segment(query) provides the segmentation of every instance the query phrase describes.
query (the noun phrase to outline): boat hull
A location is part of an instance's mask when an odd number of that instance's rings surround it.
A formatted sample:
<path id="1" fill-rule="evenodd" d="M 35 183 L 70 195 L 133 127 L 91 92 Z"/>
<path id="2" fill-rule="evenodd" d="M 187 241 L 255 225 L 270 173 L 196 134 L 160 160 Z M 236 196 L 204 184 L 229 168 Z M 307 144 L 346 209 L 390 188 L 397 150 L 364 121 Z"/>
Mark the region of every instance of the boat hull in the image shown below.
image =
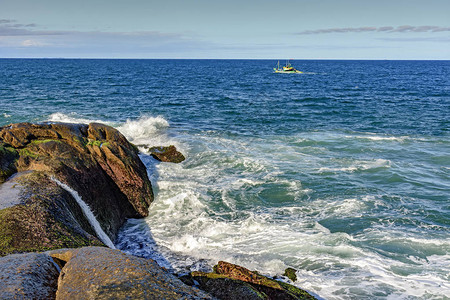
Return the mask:
<path id="1" fill-rule="evenodd" d="M 297 70 L 289 71 L 280 70 L 274 69 L 274 72 L 277 73 L 292 74 L 299 74 L 304 72 L 302 72 Z"/>

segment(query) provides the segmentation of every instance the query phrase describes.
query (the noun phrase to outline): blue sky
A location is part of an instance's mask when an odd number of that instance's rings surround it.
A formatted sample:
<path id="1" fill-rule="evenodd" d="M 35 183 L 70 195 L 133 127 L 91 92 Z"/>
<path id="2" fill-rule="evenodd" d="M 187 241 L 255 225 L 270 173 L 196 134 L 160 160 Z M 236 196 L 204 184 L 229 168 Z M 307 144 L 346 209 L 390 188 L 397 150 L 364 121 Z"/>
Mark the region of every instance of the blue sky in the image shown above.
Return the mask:
<path id="1" fill-rule="evenodd" d="M 276 1 L 260 0 L 230 0 L 226 1 L 204 0 L 165 0 L 161 1 L 143 0 L 89 0 L 68 1 L 62 0 L 0 0 L 0 57 L 132 58 L 253 58 L 282 59 L 286 58 L 303 59 L 450 59 L 450 0 L 380 0 L 376 1 L 356 0 L 283 0 Z"/>

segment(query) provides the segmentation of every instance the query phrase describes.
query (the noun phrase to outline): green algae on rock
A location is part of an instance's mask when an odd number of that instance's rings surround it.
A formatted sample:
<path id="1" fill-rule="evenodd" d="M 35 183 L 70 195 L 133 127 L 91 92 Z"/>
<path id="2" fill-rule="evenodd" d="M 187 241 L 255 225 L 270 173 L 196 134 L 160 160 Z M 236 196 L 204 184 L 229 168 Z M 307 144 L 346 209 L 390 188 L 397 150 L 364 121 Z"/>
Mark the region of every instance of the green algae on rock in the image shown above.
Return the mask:
<path id="1" fill-rule="evenodd" d="M 18 175 L 15 179 L 20 185 L 20 203 L 0 210 L 0 257 L 13 253 L 29 252 L 71 247 L 79 247 L 93 245 L 104 245 L 95 237 L 95 233 L 85 218 L 80 208 L 70 194 L 58 186 L 41 172 L 31 172 Z"/>
<path id="2" fill-rule="evenodd" d="M 178 151 L 177 150 L 175 146 L 171 145 L 169 146 L 162 146 L 152 147 L 148 149 L 148 150 L 152 157 L 153 157 L 159 161 L 166 162 L 179 163 L 185 160 L 185 158 L 183 154 Z"/>
<path id="3" fill-rule="evenodd" d="M 118 250 L 99 247 L 86 247 L 77 249 L 64 249 L 48 252 L 51 256 L 65 262 L 60 274 L 58 289 L 56 293 L 56 299 L 214 299 L 196 288 L 185 285 L 182 281 L 167 272 L 151 259 L 145 259 L 126 254 Z"/>
<path id="4" fill-rule="evenodd" d="M 253 300 L 268 299 L 267 295 L 259 291 L 250 284 L 242 281 L 230 278 L 228 276 L 211 273 L 207 273 L 195 271 L 190 274 L 190 276 L 185 276 L 180 279 L 187 284 L 195 285 L 193 279 L 199 284 L 199 288 L 209 293 L 219 299 L 225 300 L 244 299 Z"/>
<path id="5" fill-rule="evenodd" d="M 0 210 L 0 255 L 19 252 L 92 245 L 103 245 L 98 239 L 72 196 L 49 180 L 53 176 L 76 191 L 93 211 L 102 228 L 113 241 L 118 230 L 126 219 L 148 216 L 148 208 L 153 199 L 153 194 L 146 168 L 140 160 L 136 148 L 128 142 L 124 136 L 114 128 L 101 124 L 92 123 L 88 125 L 55 123 L 41 124 L 19 123 L 0 128 L 0 183 L 5 182 L 9 177 L 17 172 L 34 171 L 33 175 L 23 176 L 24 185 L 20 204 Z M 4 201 L 0 194 L 0 202 Z"/>
<path id="6" fill-rule="evenodd" d="M 243 267 L 222 261 L 220 261 L 214 268 L 214 272 L 210 273 L 198 272 L 191 272 L 189 276 L 183 278 L 184 282 L 189 283 L 194 281 L 199 283 L 199 287 L 210 293 L 220 299 L 236 299 L 240 298 L 240 293 L 244 293 L 248 299 L 316 299 L 311 295 L 305 291 L 292 285 L 263 276 L 254 271 L 251 271 Z"/>
<path id="7" fill-rule="evenodd" d="M 296 272 L 298 271 L 294 269 L 289 267 L 290 268 L 286 268 L 284 274 L 282 275 L 288 277 L 291 281 L 295 282 L 297 279 Z"/>
<path id="8" fill-rule="evenodd" d="M 12 147 L 5 146 L 5 143 L 4 143 L 0 141 L 0 183 L 2 183 L 6 181 L 8 177 L 12 175 L 17 172 L 17 167 L 16 169 L 15 163 L 19 157 L 19 155 L 17 151 Z"/>

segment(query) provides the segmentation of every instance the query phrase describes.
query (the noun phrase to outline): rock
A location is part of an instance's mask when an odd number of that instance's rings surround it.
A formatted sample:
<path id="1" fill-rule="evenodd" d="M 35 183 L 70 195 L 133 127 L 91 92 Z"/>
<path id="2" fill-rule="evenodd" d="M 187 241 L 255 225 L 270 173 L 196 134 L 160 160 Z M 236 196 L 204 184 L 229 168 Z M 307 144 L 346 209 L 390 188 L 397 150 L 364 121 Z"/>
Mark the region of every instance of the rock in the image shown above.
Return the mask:
<path id="1" fill-rule="evenodd" d="M 120 190 L 128 199 L 140 216 L 148 216 L 148 208 L 153 199 L 152 187 L 147 175 L 147 170 L 138 156 L 138 151 L 136 147 L 127 141 L 125 137 L 117 130 L 111 127 L 101 124 L 91 123 L 88 128 L 88 137 L 93 141 L 91 145 L 88 143 L 91 153 L 95 153 L 94 157 L 103 169 L 119 188 Z M 105 139 L 98 139 L 104 135 Z"/>
<path id="2" fill-rule="evenodd" d="M 3 257 L 0 257 L 0 299 L 55 299 L 56 294 L 59 271 L 57 267 L 50 256 L 46 254 L 30 253 L 20 255 L 16 254 Z"/>
<path id="3" fill-rule="evenodd" d="M 68 259 L 61 271 L 58 281 L 58 288 L 55 299 L 212 299 L 212 297 L 197 289 L 186 285 L 174 276 L 166 272 L 152 260 L 128 255 L 118 250 L 99 247 L 85 247 L 85 248 L 51 251 L 50 255 L 61 260 Z"/>
<path id="4" fill-rule="evenodd" d="M 97 245 L 104 245 L 95 237 L 95 233 L 89 224 L 79 206 L 69 193 L 62 189 L 41 172 L 20 173 L 12 180 L 19 198 L 14 200 L 19 202 L 12 206 L 0 210 L 0 256 L 15 253 L 35 251 L 43 251 L 51 249 Z M 9 200 L 2 193 L 4 185 L 8 185 L 9 181 L 4 183 L 0 192 L 0 203 Z"/>
<path id="5" fill-rule="evenodd" d="M 180 163 L 181 162 L 185 160 L 185 158 L 183 154 L 177 151 L 176 147 L 172 145 L 166 147 L 164 146 L 152 147 L 148 150 L 152 157 L 153 157 L 159 161 L 166 162 Z"/>
<path id="6" fill-rule="evenodd" d="M 191 272 L 191 276 L 190 280 L 195 280 L 199 285 L 201 289 L 220 299 L 227 300 L 241 299 L 256 300 L 265 299 L 269 299 L 267 295 L 258 291 L 258 290 L 251 285 L 245 282 L 238 280 L 232 279 L 226 276 L 212 273 L 196 272 Z"/>
<path id="7" fill-rule="evenodd" d="M 0 185 L 0 195 L 1 199 L 0 204 L 0 210 L 16 205 L 21 203 L 20 195 L 24 187 L 20 184 L 19 179 L 21 177 L 21 173 L 17 173 L 12 176 L 4 183 Z"/>
<path id="8" fill-rule="evenodd" d="M 199 283 L 199 288 L 203 289 L 220 299 L 243 299 L 248 296 L 251 299 L 316 299 L 305 291 L 294 286 L 283 282 L 274 280 L 251 271 L 243 267 L 222 261 L 220 261 L 214 268 L 214 273 L 191 272 L 191 279 Z M 241 293 L 245 293 L 246 297 L 241 297 Z"/>
<path id="9" fill-rule="evenodd" d="M 3 182 L 15 172 L 36 171 L 34 177 L 28 177 L 26 187 L 22 194 L 29 194 L 18 207 L 7 208 L 7 211 L 0 211 L 0 219 L 5 220 L 8 228 L 0 228 L 0 232 L 8 242 L 5 250 L 4 242 L 0 244 L 0 253 L 5 254 L 20 251 L 36 251 L 38 238 L 43 238 L 43 249 L 59 247 L 74 247 L 86 245 L 99 245 L 98 240 L 92 236 L 94 233 L 86 221 L 84 216 L 76 211 L 78 206 L 67 192 L 63 191 L 50 181 L 49 177 L 54 177 L 74 189 L 90 207 L 106 234 L 113 240 L 126 219 L 144 217 L 148 215 L 148 208 L 153 199 L 153 192 L 145 167 L 139 158 L 137 148 L 128 142 L 124 136 L 114 128 L 105 125 L 93 123 L 88 125 L 55 123 L 41 124 L 20 123 L 0 128 L 0 183 Z M 67 243 L 47 243 L 47 238 L 51 239 L 49 233 L 51 225 L 75 240 Z M 24 225 L 19 225 L 27 214 L 32 215 L 33 222 L 25 220 Z M 21 244 L 30 238 L 30 247 Z M 54 203 L 47 193 L 59 200 Z M 19 236 L 17 244 L 10 241 Z M 14 245 L 23 245 L 14 250 Z M 49 185 L 49 192 L 43 185 Z M 58 216 L 55 211 L 64 215 Z M 48 228 L 41 233 L 36 232 Z M 31 233 L 35 233 L 34 237 L 30 237 Z M 20 232 L 25 229 L 29 232 Z M 3 222 L 0 227 L 5 227 Z M 2 198 L 0 193 L 0 203 Z"/>
<path id="10" fill-rule="evenodd" d="M 263 286 L 271 287 L 272 288 L 281 290 L 282 288 L 277 281 L 268 278 L 251 271 L 241 266 L 222 261 L 219 261 L 217 265 L 213 267 L 215 273 L 225 275 L 231 278 Z"/>
<path id="11" fill-rule="evenodd" d="M 19 155 L 17 151 L 14 148 L 5 146 L 4 142 L 0 142 L 0 183 L 2 183 L 6 181 L 8 177 L 9 177 L 17 171 L 15 164 L 15 161 L 18 159 Z"/>
<path id="12" fill-rule="evenodd" d="M 282 275 L 288 277 L 291 281 L 295 282 L 297 279 L 296 272 L 298 271 L 294 269 L 289 267 L 290 268 L 286 268 L 284 274 Z"/>

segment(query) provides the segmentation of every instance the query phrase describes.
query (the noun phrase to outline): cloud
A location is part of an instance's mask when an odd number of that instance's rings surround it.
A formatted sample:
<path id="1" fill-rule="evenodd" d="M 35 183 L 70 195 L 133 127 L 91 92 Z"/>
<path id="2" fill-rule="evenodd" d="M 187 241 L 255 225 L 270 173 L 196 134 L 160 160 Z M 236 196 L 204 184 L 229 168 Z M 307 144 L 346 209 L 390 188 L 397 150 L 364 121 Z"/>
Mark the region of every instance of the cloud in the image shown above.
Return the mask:
<path id="1" fill-rule="evenodd" d="M 28 39 L 23 41 L 22 40 L 21 46 L 28 47 L 36 47 L 45 46 L 46 44 L 39 41 Z"/>
<path id="2" fill-rule="evenodd" d="M 18 24 L 15 20 L 7 19 L 0 19 L 0 37 L 46 36 L 63 35 L 69 37 L 80 39 L 95 39 L 108 40 L 116 38 L 134 39 L 138 38 L 160 40 L 158 41 L 171 40 L 189 39 L 189 37 L 185 35 L 177 33 L 163 33 L 156 31 L 146 31 L 124 32 L 91 31 L 67 31 L 45 30 L 35 30 L 36 24 Z"/>
<path id="3" fill-rule="evenodd" d="M 16 21 L 11 19 L 0 19 L 0 37 L 11 36 L 24 36 L 47 35 L 59 35 L 64 34 L 64 32 L 58 31 L 52 31 L 32 30 L 38 25 L 32 23 L 30 24 L 24 24 L 16 23 Z"/>
<path id="4" fill-rule="evenodd" d="M 377 40 L 393 42 L 442 42 L 446 43 L 450 42 L 450 37 L 440 37 L 442 38 L 435 37 L 431 37 L 411 38 L 402 38 L 396 37 L 398 38 L 378 38 Z"/>
<path id="5" fill-rule="evenodd" d="M 159 45 L 174 44 L 186 44 L 198 42 L 190 35 L 178 33 L 164 33 L 156 31 L 115 32 L 99 31 L 78 31 L 38 30 L 36 24 L 21 24 L 11 19 L 0 19 L 0 43 L 3 39 L 2 46 L 31 47 L 52 45 L 58 47 L 71 47 L 76 44 L 90 46 L 106 44 L 114 45 L 114 47 L 128 47 L 139 46 L 143 47 Z M 117 44 L 122 43 L 122 45 Z"/>
<path id="6" fill-rule="evenodd" d="M 450 31 L 450 27 L 432 26 L 418 26 L 405 25 L 401 26 L 395 27 L 390 26 L 378 27 L 362 27 L 350 28 L 352 27 L 344 28 L 333 28 L 313 30 L 308 30 L 296 33 L 298 35 L 320 34 L 339 33 L 350 33 L 373 32 L 401 33 L 418 32 L 446 32 Z"/>
<path id="7" fill-rule="evenodd" d="M 86 31 L 42 30 L 34 24 L 20 24 L 14 20 L 8 19 L 0 19 L 0 57 L 167 57 L 168 53 L 173 53 L 173 56 L 186 53 L 208 53 L 219 46 L 204 40 L 193 32 L 169 33 L 154 31 L 116 32 L 100 31 Z"/>

